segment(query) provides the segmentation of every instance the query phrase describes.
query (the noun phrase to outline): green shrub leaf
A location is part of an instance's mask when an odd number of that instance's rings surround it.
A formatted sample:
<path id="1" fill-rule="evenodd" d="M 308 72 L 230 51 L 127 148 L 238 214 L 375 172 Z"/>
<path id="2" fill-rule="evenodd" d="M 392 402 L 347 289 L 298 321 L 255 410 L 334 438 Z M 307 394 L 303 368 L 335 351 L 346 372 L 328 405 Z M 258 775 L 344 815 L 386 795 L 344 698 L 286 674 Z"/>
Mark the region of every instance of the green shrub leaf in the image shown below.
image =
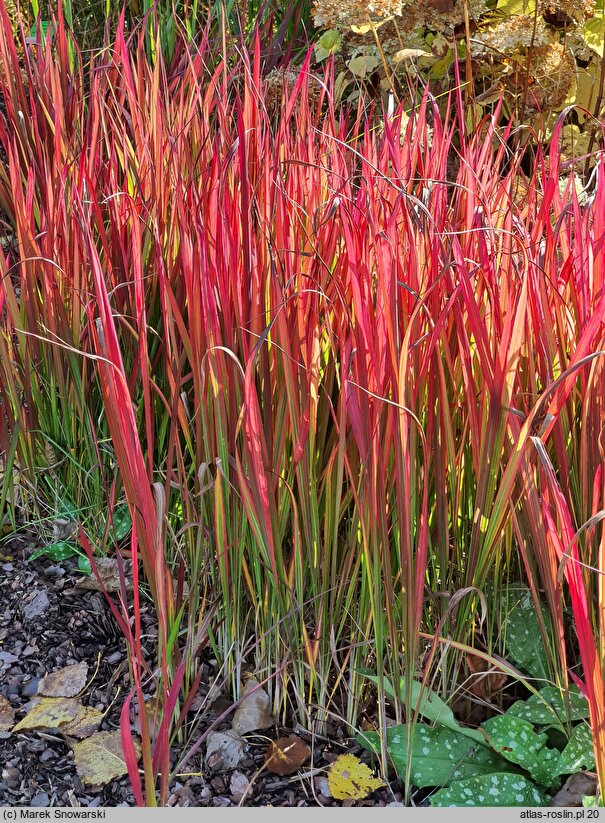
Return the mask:
<path id="1" fill-rule="evenodd" d="M 560 755 L 558 766 L 558 774 L 573 774 L 584 769 L 591 771 L 595 769 L 595 762 L 592 735 L 590 727 L 586 723 L 582 723 L 574 728 L 568 744 Z"/>
<path id="2" fill-rule="evenodd" d="M 431 806 L 436 807 L 477 806 L 503 807 L 510 806 L 541 806 L 546 804 L 546 798 L 536 785 L 523 776 L 511 773 L 498 773 L 454 782 L 448 787 L 438 790 L 430 799 Z"/>
<path id="3" fill-rule="evenodd" d="M 475 744 L 465 735 L 442 726 L 433 727 L 419 723 L 414 726 L 412 742 L 411 773 L 411 783 L 419 788 L 448 785 L 449 781 L 510 770 L 510 764 L 486 747 Z M 404 780 L 408 761 L 407 730 L 406 725 L 398 725 L 387 729 L 387 750 L 399 777 Z M 369 751 L 380 753 L 380 738 L 377 732 L 366 732 L 357 736 L 358 742 Z"/>
<path id="4" fill-rule="evenodd" d="M 545 786 L 552 786 L 556 781 L 560 753 L 554 749 L 546 748 L 547 735 L 543 733 L 537 734 L 530 723 L 517 717 L 506 714 L 489 719 L 482 725 L 487 735 L 490 743 L 497 753 L 507 760 L 520 766 L 527 771 L 536 782 Z"/>

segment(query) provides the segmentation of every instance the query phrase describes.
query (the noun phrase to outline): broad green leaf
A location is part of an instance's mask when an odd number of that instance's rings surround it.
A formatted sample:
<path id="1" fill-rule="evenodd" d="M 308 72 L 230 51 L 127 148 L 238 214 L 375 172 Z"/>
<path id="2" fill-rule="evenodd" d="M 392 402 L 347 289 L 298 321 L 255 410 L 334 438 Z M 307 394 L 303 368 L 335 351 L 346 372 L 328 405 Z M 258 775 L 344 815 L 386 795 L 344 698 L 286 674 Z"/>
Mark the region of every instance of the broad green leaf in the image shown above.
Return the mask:
<path id="1" fill-rule="evenodd" d="M 355 76 L 363 79 L 364 78 L 372 73 L 380 64 L 380 59 L 371 55 L 361 55 L 350 59 L 347 63 L 348 68 Z"/>
<path id="2" fill-rule="evenodd" d="M 432 786 L 444 786 L 453 780 L 494 773 L 500 771 L 510 771 L 510 765 L 485 746 L 476 745 L 463 734 L 441 726 L 432 727 L 421 723 L 414 725 L 412 742 L 411 773 L 411 784 L 420 788 Z M 408 761 L 407 730 L 406 725 L 398 725 L 387 729 L 387 750 L 399 777 L 404 780 Z M 357 736 L 358 741 L 364 748 L 377 754 L 380 752 L 380 738 L 377 732 L 366 732 Z"/>
<path id="3" fill-rule="evenodd" d="M 490 807 L 537 806 L 546 805 L 547 799 L 537 786 L 523 776 L 510 773 L 498 773 L 454 782 L 448 787 L 439 790 L 429 798 L 432 807 L 443 807 L 470 806 L 475 807 L 486 806 Z"/>
<path id="4" fill-rule="evenodd" d="M 536 10 L 536 0 L 498 0 L 496 7 L 498 11 L 503 12 L 505 16 L 520 15 L 534 15 Z"/>
<path id="5" fill-rule="evenodd" d="M 529 772 L 533 780 L 544 786 L 552 786 L 556 781 L 559 756 L 559 751 L 546 747 L 547 735 L 543 733 L 537 734 L 530 723 L 517 717 L 506 714 L 487 720 L 482 727 L 487 734 L 490 743 L 496 752 L 509 761 L 518 765 Z"/>
<path id="6" fill-rule="evenodd" d="M 588 46 L 602 58 L 603 56 L 603 42 L 605 23 L 605 18 L 603 10 L 595 9 L 594 17 L 586 20 L 581 30 L 581 35 Z"/>
<path id="7" fill-rule="evenodd" d="M 509 587 L 508 593 L 502 595 L 501 603 L 506 615 L 503 628 L 503 642 L 505 654 L 509 656 L 520 669 L 537 678 L 549 678 L 549 668 L 540 630 L 539 624 L 530 590 L 524 586 Z M 542 611 L 544 621 L 548 627 L 550 623 L 547 611 L 543 606 Z"/>
<path id="8" fill-rule="evenodd" d="M 82 555 L 78 556 L 78 569 L 84 574 L 90 576 L 92 573 L 92 567 L 88 557 Z"/>
<path id="9" fill-rule="evenodd" d="M 413 680 L 411 689 L 412 709 L 418 708 L 418 713 L 426 719 L 464 735 L 482 745 L 486 744 L 485 739 L 479 730 L 462 727 L 456 720 L 450 707 L 436 694 L 428 688 L 422 688 L 422 683 Z M 404 702 L 406 698 L 405 679 L 401 677 L 400 684 L 400 694 L 396 695 L 392 685 L 386 678 L 383 680 L 385 692 L 393 698 L 397 697 Z M 378 684 L 378 677 L 363 670 L 363 674 L 374 683 Z"/>
<path id="10" fill-rule="evenodd" d="M 321 48 L 325 50 L 328 53 L 335 53 L 340 50 L 342 39 L 337 30 L 328 30 L 323 33 L 318 42 Z"/>
<path id="11" fill-rule="evenodd" d="M 41 557 L 48 557 L 55 562 L 61 561 L 77 555 L 81 555 L 81 551 L 76 544 L 69 541 L 62 540 L 37 549 L 29 557 L 30 562 Z"/>
<path id="12" fill-rule="evenodd" d="M 590 727 L 586 723 L 581 723 L 573 729 L 571 737 L 568 744 L 561 753 L 558 765 L 558 774 L 573 774 L 581 770 L 587 770 L 591 771 L 595 769 L 595 762 L 592 735 Z"/>
<path id="13" fill-rule="evenodd" d="M 113 513 L 112 524 L 112 528 L 111 532 L 116 542 L 120 542 L 129 535 L 132 529 L 132 519 L 128 505 L 124 504 L 117 507 L 116 508 Z"/>
<path id="14" fill-rule="evenodd" d="M 533 695 L 526 701 L 517 701 L 507 710 L 507 715 L 513 715 L 536 725 L 549 725 L 585 719 L 589 717 L 588 703 L 577 687 L 571 686 L 567 696 L 563 695 L 558 688 L 550 686 L 540 690 L 539 695 Z"/>

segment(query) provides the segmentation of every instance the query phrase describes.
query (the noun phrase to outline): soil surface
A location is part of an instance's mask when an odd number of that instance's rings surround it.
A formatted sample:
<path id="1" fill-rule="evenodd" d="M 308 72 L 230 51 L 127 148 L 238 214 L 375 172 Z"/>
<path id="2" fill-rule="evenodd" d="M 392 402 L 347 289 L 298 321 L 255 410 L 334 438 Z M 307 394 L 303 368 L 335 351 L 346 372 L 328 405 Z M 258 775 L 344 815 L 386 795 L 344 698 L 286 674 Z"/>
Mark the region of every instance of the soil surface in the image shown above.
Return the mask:
<path id="1" fill-rule="evenodd" d="M 88 681 L 80 701 L 105 713 L 99 729 L 106 732 L 118 730 L 121 706 L 130 686 L 125 642 L 103 593 L 81 588 L 82 577 L 73 558 L 56 564 L 47 559 L 27 560 L 39 544 L 36 535 L 25 530 L 0 542 L 0 696 L 6 698 L 15 712 L 15 724 L 27 713 L 27 707 L 44 675 L 84 660 L 88 665 Z M 370 762 L 357 744 L 346 736 L 346 726 L 331 727 L 328 738 L 313 737 L 299 727 L 291 730 L 278 725 L 259 733 L 246 734 L 244 754 L 235 769 L 219 771 L 205 760 L 205 743 L 186 765 L 186 773 L 171 785 L 170 806 L 306 806 L 355 805 L 371 806 L 402 805 L 401 785 L 395 780 L 363 801 L 340 801 L 328 796 L 326 770 L 340 753 L 353 753 Z M 66 807 L 135 806 L 134 796 L 127 776 L 98 787 L 83 786 L 75 766 L 70 741 L 56 729 L 45 731 L 0 731 L 0 806 Z M 312 756 L 295 775 L 282 777 L 263 769 L 268 741 L 295 733 L 312 747 Z M 228 718 L 217 726 L 216 721 L 229 705 L 227 697 L 219 693 L 212 703 L 207 699 L 213 678 L 213 661 L 208 661 L 199 696 L 192 708 L 207 704 L 189 747 L 213 724 L 218 732 L 232 729 Z M 143 612 L 143 624 L 148 646 L 148 661 L 152 661 L 156 633 L 152 614 Z"/>

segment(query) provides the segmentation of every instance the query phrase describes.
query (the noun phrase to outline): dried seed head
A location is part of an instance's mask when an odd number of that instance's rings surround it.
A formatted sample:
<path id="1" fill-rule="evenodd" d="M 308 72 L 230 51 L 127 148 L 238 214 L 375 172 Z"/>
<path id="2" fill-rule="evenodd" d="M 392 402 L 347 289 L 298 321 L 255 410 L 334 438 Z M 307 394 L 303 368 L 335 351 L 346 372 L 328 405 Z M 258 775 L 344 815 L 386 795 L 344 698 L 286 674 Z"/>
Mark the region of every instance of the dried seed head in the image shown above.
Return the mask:
<path id="1" fill-rule="evenodd" d="M 531 46 L 540 47 L 548 45 L 551 39 L 544 21 L 539 18 L 536 22 L 536 28 L 534 33 L 534 16 L 522 15 L 515 15 L 505 20 L 494 27 L 480 32 L 475 35 L 476 44 L 472 50 L 476 53 L 484 53 L 490 49 L 505 54 L 509 54 Z"/>
<path id="2" fill-rule="evenodd" d="M 532 49 L 530 61 L 530 74 L 534 84 L 540 91 L 540 95 L 530 94 L 530 98 L 534 97 L 539 108 L 546 107 L 551 110 L 557 110 L 563 106 L 574 81 L 576 67 L 574 58 L 571 52 L 561 44 L 555 43 Z"/>
<path id="3" fill-rule="evenodd" d="M 272 112 L 278 109 L 282 103 L 284 91 L 291 94 L 299 77 L 299 73 L 288 69 L 276 68 L 267 75 L 264 80 L 265 94 L 265 103 L 268 110 Z M 322 90 L 319 82 L 315 76 L 309 74 L 308 83 L 308 100 L 310 108 L 315 108 L 320 100 Z"/>
<path id="4" fill-rule="evenodd" d="M 371 22 L 376 22 L 393 16 L 402 14 L 403 0 L 373 0 L 369 3 L 362 0 L 316 0 L 312 10 L 315 26 L 322 28 L 347 28 L 351 26 L 363 26 Z"/>

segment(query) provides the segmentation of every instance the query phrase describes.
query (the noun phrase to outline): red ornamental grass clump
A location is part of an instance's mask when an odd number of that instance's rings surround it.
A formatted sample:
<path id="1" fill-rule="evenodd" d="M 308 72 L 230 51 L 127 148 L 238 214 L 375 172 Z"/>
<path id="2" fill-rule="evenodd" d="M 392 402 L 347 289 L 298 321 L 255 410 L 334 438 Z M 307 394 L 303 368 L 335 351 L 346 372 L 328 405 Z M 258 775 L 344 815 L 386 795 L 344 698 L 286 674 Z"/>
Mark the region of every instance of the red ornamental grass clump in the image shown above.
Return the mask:
<path id="1" fill-rule="evenodd" d="M 40 465 L 47 439 L 75 458 L 63 479 L 76 495 L 87 471 L 98 474 L 97 494 L 124 493 L 133 515 L 132 555 L 141 565 L 159 620 L 158 660 L 142 661 L 139 623 L 131 635 L 125 618 L 140 605 L 120 602 L 138 694 L 149 661 L 167 715 L 156 737 L 144 729 L 145 798 L 165 800 L 169 781 L 169 742 L 200 672 L 196 657 L 206 638 L 228 663 L 236 688 L 243 660 L 268 676 L 276 712 L 293 709 L 306 720 L 311 702 L 355 716 L 359 666 L 369 663 L 392 678 L 416 673 L 420 630 L 431 635 L 446 625 L 448 596 L 467 588 L 448 631 L 460 643 L 470 643 L 478 590 L 520 574 L 547 596 L 555 632 L 543 630 L 553 677 L 565 684 L 576 650 L 563 633 L 563 603 L 570 597 L 580 641 L 578 655 L 598 680 L 585 685 L 595 723 L 602 714 L 600 626 L 602 585 L 573 565 L 577 559 L 604 570 L 585 535 L 567 552 L 567 538 L 602 507 L 605 183 L 599 166 L 591 200 L 582 206 L 572 185 L 561 191 L 556 128 L 547 165 L 539 152 L 520 200 L 521 159 L 490 119 L 473 135 L 459 135 L 456 125 L 461 102 L 454 97 L 444 116 L 428 96 L 407 121 L 401 110 L 383 126 L 357 112 L 334 111 L 330 70 L 316 78 L 307 59 L 294 82 L 284 82 L 281 106 L 266 105 L 261 50 L 213 65 L 206 40 L 197 49 L 178 48 L 171 66 L 147 61 L 141 40 L 128 42 L 123 30 L 83 75 L 77 55 L 73 69 L 61 20 L 54 49 L 47 45 L 25 66 L 30 89 L 12 69 L 16 58 L 11 42 L 0 34 L 5 112 L 0 118 L 0 142 L 8 158 L 0 170 L 0 205 L 16 229 L 18 252 L 1 256 L 0 447 L 26 471 Z M 601 725 L 594 730 L 601 782 L 605 780 Z M 130 771 L 140 803 L 145 800 L 129 747 Z M 210 620 L 206 593 L 211 592 L 218 611 Z M 545 451 L 535 451 L 530 438 L 540 435 Z M 127 707 L 123 713 L 124 740 L 129 736 Z M 563 582 L 558 565 L 569 556 Z"/>

